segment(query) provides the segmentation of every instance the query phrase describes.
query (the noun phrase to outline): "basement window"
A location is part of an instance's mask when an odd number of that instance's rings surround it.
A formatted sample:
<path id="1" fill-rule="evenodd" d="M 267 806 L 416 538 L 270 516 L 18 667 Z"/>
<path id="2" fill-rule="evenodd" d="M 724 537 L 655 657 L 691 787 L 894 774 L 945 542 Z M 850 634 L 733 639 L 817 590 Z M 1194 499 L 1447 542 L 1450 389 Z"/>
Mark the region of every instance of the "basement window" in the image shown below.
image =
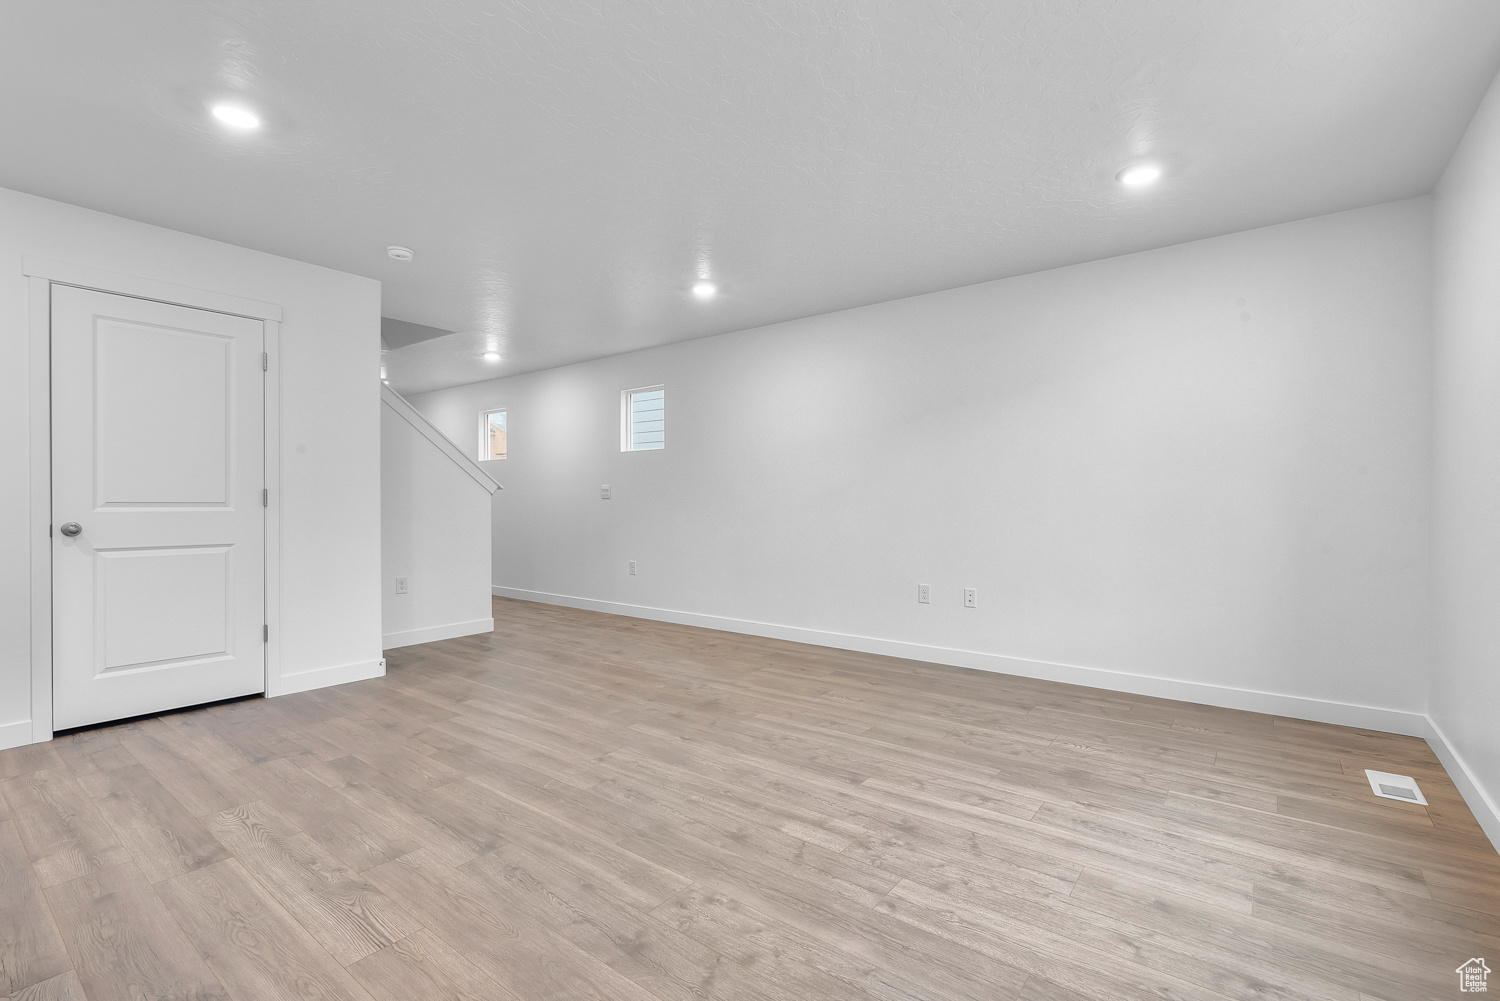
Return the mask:
<path id="1" fill-rule="evenodd" d="M 655 386 L 623 391 L 622 396 L 622 451 L 664 449 L 664 386 Z"/>
<path id="2" fill-rule="evenodd" d="M 479 457 L 481 461 L 502 460 L 507 457 L 507 434 L 506 427 L 507 413 L 504 409 L 485 412 L 481 414 L 480 429 L 480 444 Z"/>

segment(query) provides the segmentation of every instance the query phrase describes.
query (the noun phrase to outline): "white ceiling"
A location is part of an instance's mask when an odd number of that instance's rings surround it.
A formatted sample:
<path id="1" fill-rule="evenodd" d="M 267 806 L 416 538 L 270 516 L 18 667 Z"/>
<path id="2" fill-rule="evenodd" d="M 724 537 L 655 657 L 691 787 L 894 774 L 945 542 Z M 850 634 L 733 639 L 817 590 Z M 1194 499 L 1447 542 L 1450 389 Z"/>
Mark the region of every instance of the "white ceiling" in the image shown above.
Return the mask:
<path id="1" fill-rule="evenodd" d="M 415 343 L 386 356 L 393 386 L 412 393 L 1428 192 L 1500 62 L 1500 4 L 1490 0 L 609 0 L 254 0 L 0 0 L 0 185 L 381 279 L 387 316 L 459 333 Z M 252 137 L 233 133 L 206 116 L 207 102 L 235 94 L 261 111 L 268 125 Z M 1112 180 L 1124 163 L 1159 159 L 1168 174 L 1149 194 L 1130 194 Z M 705 305 L 686 292 L 701 270 L 722 283 L 723 296 Z M 414 248 L 416 261 L 399 265 L 384 256 L 390 243 Z M 497 366 L 478 357 L 491 340 L 505 357 Z"/>

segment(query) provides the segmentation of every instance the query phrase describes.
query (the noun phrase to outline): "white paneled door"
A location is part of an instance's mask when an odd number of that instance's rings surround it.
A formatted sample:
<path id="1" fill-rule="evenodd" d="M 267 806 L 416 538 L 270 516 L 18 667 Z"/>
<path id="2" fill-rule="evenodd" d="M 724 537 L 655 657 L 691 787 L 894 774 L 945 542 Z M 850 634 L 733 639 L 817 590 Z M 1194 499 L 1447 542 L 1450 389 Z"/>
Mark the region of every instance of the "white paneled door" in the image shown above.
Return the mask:
<path id="1" fill-rule="evenodd" d="M 54 284 L 52 291 L 52 517 L 54 666 L 54 728 L 63 729 L 264 691 L 263 321 Z"/>

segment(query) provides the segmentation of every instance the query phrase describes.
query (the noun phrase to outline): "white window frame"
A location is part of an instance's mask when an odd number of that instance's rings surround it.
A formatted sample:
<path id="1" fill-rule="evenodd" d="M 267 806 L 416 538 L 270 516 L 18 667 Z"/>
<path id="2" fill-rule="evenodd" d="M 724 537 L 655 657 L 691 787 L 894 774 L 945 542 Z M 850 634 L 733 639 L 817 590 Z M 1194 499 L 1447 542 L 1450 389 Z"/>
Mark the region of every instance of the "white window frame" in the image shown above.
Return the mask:
<path id="1" fill-rule="evenodd" d="M 648 451 L 662 451 L 665 447 L 664 423 L 665 403 L 665 384 L 655 384 L 621 391 L 621 452 Z M 634 448 L 631 439 L 631 399 L 633 394 L 658 391 L 663 391 L 663 442 L 659 448 Z"/>
<path id="2" fill-rule="evenodd" d="M 478 419 L 478 458 L 480 462 L 495 461 L 503 461 L 508 458 L 509 442 L 508 407 L 495 407 L 480 412 Z M 506 455 L 495 460 L 490 457 L 488 432 L 490 416 L 496 413 L 506 413 Z"/>

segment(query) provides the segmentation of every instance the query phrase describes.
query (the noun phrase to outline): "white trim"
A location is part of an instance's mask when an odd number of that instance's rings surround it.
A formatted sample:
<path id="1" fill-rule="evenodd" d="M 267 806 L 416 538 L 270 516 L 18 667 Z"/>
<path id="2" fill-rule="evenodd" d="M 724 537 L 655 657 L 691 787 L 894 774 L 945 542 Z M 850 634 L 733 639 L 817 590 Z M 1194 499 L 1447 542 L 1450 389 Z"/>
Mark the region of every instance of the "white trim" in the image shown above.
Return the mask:
<path id="1" fill-rule="evenodd" d="M 1463 759 L 1453 747 L 1437 722 L 1429 716 L 1427 720 L 1429 728 L 1426 739 L 1494 847 L 1500 852 L 1500 808 L 1479 783 Z"/>
<path id="2" fill-rule="evenodd" d="M 264 563 L 263 596 L 263 622 L 270 632 L 262 650 L 266 697 L 280 694 L 282 658 L 282 619 L 280 601 L 280 511 L 281 507 L 280 406 L 280 366 L 281 322 L 267 319 L 264 323 L 263 348 L 267 359 L 263 383 L 263 486 L 268 492 L 269 502 L 264 510 L 263 531 Z"/>
<path id="3" fill-rule="evenodd" d="M 391 633 L 383 635 L 383 650 L 387 650 L 470 635 L 494 632 L 494 618 L 481 619 Z"/>
<path id="4" fill-rule="evenodd" d="M 664 383 L 650 386 L 638 387 L 621 391 L 621 452 L 648 451 L 659 451 L 664 450 L 664 439 L 661 446 L 657 448 L 633 448 L 632 429 L 632 396 L 637 393 L 653 392 L 657 390 L 663 390 L 663 425 L 664 423 Z"/>
<path id="5" fill-rule="evenodd" d="M 503 587 L 492 586 L 495 595 L 863 652 L 1091 687 L 1120 692 L 1421 737 L 1428 735 L 1429 721 L 1421 713 L 1173 679 L 864 636 Z"/>
<path id="6" fill-rule="evenodd" d="M 501 461 L 508 457 L 509 440 L 508 435 L 508 407 L 496 407 L 479 412 L 478 443 L 478 462 Z M 507 427 L 505 428 L 507 437 L 506 454 L 498 459 L 493 458 L 488 455 L 489 445 L 489 420 L 490 416 L 497 413 L 505 414 Z"/>
<path id="7" fill-rule="evenodd" d="M 383 403 L 405 420 L 417 431 L 438 448 L 492 495 L 503 488 L 472 459 L 434 426 L 402 397 L 387 385 L 382 384 L 381 390 Z"/>
<path id="8" fill-rule="evenodd" d="M 261 320 L 263 332 L 262 348 L 269 360 L 265 373 L 263 403 L 263 487 L 272 491 L 265 515 L 264 593 L 266 622 L 271 628 L 271 642 L 264 648 L 265 691 L 268 696 L 288 690 L 280 683 L 279 532 L 280 439 L 279 426 L 279 362 L 281 307 L 274 304 L 25 255 L 22 272 L 29 280 L 30 470 L 31 485 L 30 538 L 30 607 L 31 719 L 28 723 L 32 743 L 50 740 L 53 735 L 51 512 L 51 285 L 59 284 Z"/>
<path id="9" fill-rule="evenodd" d="M 337 665 L 282 676 L 279 680 L 279 689 L 274 695 L 287 695 L 337 685 L 381 677 L 385 675 L 386 666 L 383 658 L 376 661 Z"/>
<path id="10" fill-rule="evenodd" d="M 31 701 L 30 740 L 35 743 L 52 739 L 52 620 L 51 481 L 50 282 L 42 277 L 28 277 L 29 291 L 30 463 L 30 509 L 28 531 L 30 546 L 30 631 Z"/>
<path id="11" fill-rule="evenodd" d="M 24 255 L 22 273 L 29 277 L 45 279 L 55 283 L 257 319 L 280 322 L 282 318 L 282 308 L 276 304 L 205 290 L 29 255 Z"/>
<path id="12" fill-rule="evenodd" d="M 33 742 L 33 720 L 23 720 L 6 724 L 0 726 L 0 750 L 21 746 Z"/>
<path id="13" fill-rule="evenodd" d="M 1098 688 L 1123 693 L 1154 697 L 1425 738 L 1496 850 L 1500 852 L 1500 807 L 1487 793 L 1433 718 L 1421 713 L 1127 673 L 913 643 L 572 596 L 493 585 L 493 595 L 791 641 Z"/>

